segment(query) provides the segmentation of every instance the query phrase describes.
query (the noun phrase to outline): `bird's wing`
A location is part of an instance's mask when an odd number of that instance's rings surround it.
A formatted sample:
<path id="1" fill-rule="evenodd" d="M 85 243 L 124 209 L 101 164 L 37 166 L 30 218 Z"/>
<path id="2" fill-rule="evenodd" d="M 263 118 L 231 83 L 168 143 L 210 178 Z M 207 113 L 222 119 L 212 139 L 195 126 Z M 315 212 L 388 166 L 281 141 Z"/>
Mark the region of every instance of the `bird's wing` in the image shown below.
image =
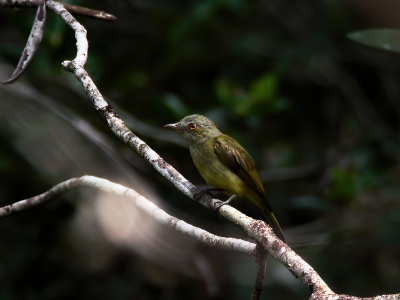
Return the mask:
<path id="1" fill-rule="evenodd" d="M 215 141 L 215 152 L 218 158 L 231 170 L 236 174 L 249 186 L 255 191 L 259 194 L 262 199 L 265 199 L 265 193 L 261 178 L 257 170 L 256 170 L 254 162 L 250 156 L 242 146 L 237 142 L 233 139 L 228 136 L 224 135 L 223 136 L 217 137 Z M 271 210 L 269 203 L 265 200 L 268 209 Z"/>
<path id="2" fill-rule="evenodd" d="M 217 156 L 230 170 L 236 174 L 250 187 L 260 196 L 261 204 L 265 217 L 269 224 L 276 228 L 276 232 L 279 238 L 285 241 L 285 237 L 279 224 L 265 195 L 265 193 L 261 178 L 257 170 L 256 170 L 254 162 L 250 156 L 240 144 L 228 136 L 225 135 L 215 138 L 215 152 Z"/>

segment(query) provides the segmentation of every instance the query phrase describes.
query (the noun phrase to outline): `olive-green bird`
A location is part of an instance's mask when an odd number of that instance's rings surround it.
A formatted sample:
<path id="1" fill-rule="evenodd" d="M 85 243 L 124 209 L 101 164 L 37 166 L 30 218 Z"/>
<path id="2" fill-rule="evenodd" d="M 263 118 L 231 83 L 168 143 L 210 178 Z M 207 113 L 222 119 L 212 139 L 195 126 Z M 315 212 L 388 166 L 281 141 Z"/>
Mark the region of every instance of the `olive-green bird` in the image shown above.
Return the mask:
<path id="1" fill-rule="evenodd" d="M 224 204 L 229 203 L 235 196 L 248 198 L 261 208 L 269 224 L 274 227 L 277 235 L 281 240 L 285 241 L 284 235 L 266 197 L 263 185 L 259 174 L 255 167 L 253 159 L 239 143 L 232 138 L 220 132 L 212 121 L 204 116 L 195 114 L 186 117 L 177 123 L 163 126 L 172 129 L 180 133 L 189 144 L 190 152 L 194 163 L 204 180 L 211 186 L 217 189 L 208 189 L 208 191 L 222 191 L 230 197 Z"/>

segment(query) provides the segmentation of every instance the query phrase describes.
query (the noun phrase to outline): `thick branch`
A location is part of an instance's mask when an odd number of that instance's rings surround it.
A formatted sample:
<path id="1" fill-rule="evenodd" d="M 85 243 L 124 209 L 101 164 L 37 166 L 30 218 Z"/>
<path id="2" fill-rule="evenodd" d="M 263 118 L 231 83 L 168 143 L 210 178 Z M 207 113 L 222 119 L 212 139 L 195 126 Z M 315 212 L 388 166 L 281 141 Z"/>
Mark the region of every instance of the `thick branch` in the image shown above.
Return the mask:
<path id="1" fill-rule="evenodd" d="M 286 244 L 278 238 L 276 236 L 269 225 L 262 221 L 253 219 L 243 214 L 230 206 L 224 205 L 219 210 L 220 215 L 241 227 L 246 233 L 250 237 L 263 246 L 273 257 L 279 261 L 296 277 L 306 284 L 311 292 L 324 292 L 330 294 L 334 294 L 314 269 L 298 255 Z"/>
<path id="2" fill-rule="evenodd" d="M 310 300 L 338 300 L 399 300 L 400 298 L 400 294 L 386 295 L 379 295 L 379 296 L 363 298 L 346 295 L 337 295 L 333 297 L 324 293 L 315 293 L 317 294 L 313 294 L 310 298 Z"/>

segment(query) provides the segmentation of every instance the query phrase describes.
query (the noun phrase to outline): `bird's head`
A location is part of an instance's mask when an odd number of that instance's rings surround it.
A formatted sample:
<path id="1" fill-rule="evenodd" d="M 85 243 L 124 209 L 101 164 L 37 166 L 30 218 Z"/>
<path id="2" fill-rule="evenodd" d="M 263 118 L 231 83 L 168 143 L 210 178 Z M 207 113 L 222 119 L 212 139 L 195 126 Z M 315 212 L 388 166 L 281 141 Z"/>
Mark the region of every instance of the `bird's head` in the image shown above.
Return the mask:
<path id="1" fill-rule="evenodd" d="M 211 138 L 215 136 L 221 135 L 221 133 L 216 126 L 213 121 L 202 115 L 195 114 L 193 115 L 187 116 L 177 123 L 173 124 L 168 124 L 163 127 L 167 128 L 172 129 L 180 133 L 189 143 L 189 144 L 202 142 L 207 138 Z"/>

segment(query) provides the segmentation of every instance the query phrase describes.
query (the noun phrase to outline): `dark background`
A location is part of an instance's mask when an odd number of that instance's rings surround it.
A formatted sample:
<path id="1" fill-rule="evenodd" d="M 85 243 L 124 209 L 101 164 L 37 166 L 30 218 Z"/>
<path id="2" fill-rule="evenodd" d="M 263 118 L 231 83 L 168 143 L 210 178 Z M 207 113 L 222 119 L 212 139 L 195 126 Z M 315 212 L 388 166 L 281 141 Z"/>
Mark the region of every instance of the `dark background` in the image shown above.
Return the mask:
<path id="1" fill-rule="evenodd" d="M 400 108 L 400 55 L 365 47 L 346 38 L 347 33 L 368 28 L 399 27 L 398 13 L 400 6 L 397 1 L 270 0 L 266 1 L 225 0 L 203 1 L 130 0 L 124 1 L 76 1 L 72 3 L 116 14 L 118 22 L 110 23 L 76 17 L 88 29 L 89 51 L 87 70 L 101 92 L 133 131 L 194 184 L 205 185 L 192 162 L 184 141 L 177 134 L 163 129 L 163 124 L 176 122 L 187 114 L 200 113 L 212 118 L 221 130 L 238 140 L 252 155 L 264 180 L 265 189 L 290 246 L 306 260 L 335 292 L 360 296 L 400 293 L 400 147 L 399 142 Z M 249 299 L 256 274 L 256 264 L 246 255 L 206 247 L 157 224 L 125 200 L 89 189 L 79 189 L 43 206 L 0 220 L 0 299 Z M 173 215 L 216 234 L 247 239 L 238 228 L 185 197 L 119 140 L 98 117 L 75 77 L 61 68 L 61 62 L 76 57 L 74 32 L 49 9 L 45 37 L 30 66 L 20 80 L 12 86 L 0 86 L 0 206 L 42 193 L 61 181 L 87 174 L 106 178 L 133 188 Z M 32 25 L 35 9 L 15 9 L 0 7 L 0 75 L 2 80 L 9 78 L 17 64 Z M 282 266 L 270 257 L 262 299 L 308 299 L 310 292 Z M 232 204 L 251 217 L 262 218 L 261 213 L 248 200 Z"/>

